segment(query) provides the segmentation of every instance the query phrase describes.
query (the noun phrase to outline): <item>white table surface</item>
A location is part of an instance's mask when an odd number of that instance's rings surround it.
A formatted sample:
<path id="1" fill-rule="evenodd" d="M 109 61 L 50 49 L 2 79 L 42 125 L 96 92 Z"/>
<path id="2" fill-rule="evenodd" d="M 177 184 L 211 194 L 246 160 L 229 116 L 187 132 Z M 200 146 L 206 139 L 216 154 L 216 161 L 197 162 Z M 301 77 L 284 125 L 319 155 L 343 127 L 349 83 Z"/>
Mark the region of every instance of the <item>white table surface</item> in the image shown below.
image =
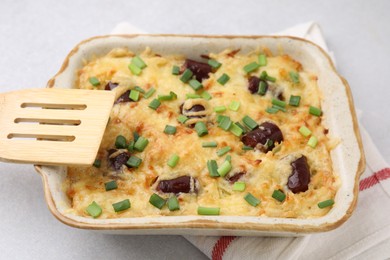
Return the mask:
<path id="1" fill-rule="evenodd" d="M 390 162 L 390 118 L 387 114 L 390 110 L 390 84 L 388 79 L 390 72 L 390 1 L 358 1 L 354 0 L 342 1 L 335 0 L 331 1 L 221 1 L 200 0 L 192 1 L 132 1 L 126 0 L 96 1 L 91 0 L 75 1 L 30 1 L 0 0 L 0 86 L 1 92 L 25 88 L 44 87 L 48 79 L 56 73 L 68 52 L 80 41 L 91 36 L 108 34 L 118 22 L 127 21 L 150 33 L 231 34 L 264 34 L 282 30 L 295 24 L 313 20 L 320 23 L 330 49 L 334 51 L 339 71 L 350 83 L 357 108 L 363 110 L 362 121 L 386 160 Z M 56 220 L 49 212 L 44 199 L 40 177 L 31 166 L 0 163 L 0 259 L 178 259 L 207 259 L 204 255 L 183 238 L 179 236 L 127 236 L 105 235 L 68 227 Z"/>

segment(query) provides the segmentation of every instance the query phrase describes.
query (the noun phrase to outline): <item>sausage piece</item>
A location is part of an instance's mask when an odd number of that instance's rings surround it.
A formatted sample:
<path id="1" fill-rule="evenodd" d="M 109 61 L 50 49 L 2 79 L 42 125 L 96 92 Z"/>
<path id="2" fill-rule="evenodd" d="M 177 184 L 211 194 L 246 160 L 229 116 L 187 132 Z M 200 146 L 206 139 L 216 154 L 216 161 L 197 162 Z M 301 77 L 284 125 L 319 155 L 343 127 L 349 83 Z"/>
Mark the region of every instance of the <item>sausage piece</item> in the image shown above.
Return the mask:
<path id="1" fill-rule="evenodd" d="M 248 80 L 248 90 L 253 94 L 257 93 L 259 89 L 259 86 L 260 82 L 264 82 L 266 87 L 265 90 L 266 92 L 268 89 L 268 85 L 267 81 L 261 79 L 255 76 L 251 76 Z"/>
<path id="2" fill-rule="evenodd" d="M 229 177 L 228 176 L 228 181 L 233 184 L 233 183 L 237 182 L 240 178 L 246 174 L 246 171 L 243 171 L 235 173 L 234 174 Z"/>
<path id="3" fill-rule="evenodd" d="M 116 154 L 114 155 L 116 156 L 110 156 L 119 151 L 115 149 L 112 149 L 108 151 L 109 155 L 109 164 L 114 170 L 119 171 L 122 167 L 122 165 L 126 165 L 126 164 L 130 157 L 130 155 L 128 152 L 124 151 L 122 153 Z"/>
<path id="4" fill-rule="evenodd" d="M 157 186 L 157 190 L 166 193 L 191 193 L 193 192 L 197 193 L 198 189 L 198 181 L 194 178 L 190 176 L 182 176 L 177 178 L 169 180 L 163 180 L 159 182 Z"/>
<path id="5" fill-rule="evenodd" d="M 179 110 L 180 108 L 180 113 L 184 115 L 189 118 L 201 118 L 206 116 L 206 114 L 200 114 L 192 115 L 192 113 L 201 112 L 199 111 L 204 111 L 206 110 L 204 106 L 200 104 L 193 105 L 190 109 L 184 109 L 184 104 L 185 103 L 181 104 Z"/>
<path id="6" fill-rule="evenodd" d="M 203 105 L 197 104 L 193 106 L 189 109 L 183 109 L 184 103 L 180 105 L 180 113 L 187 116 L 189 118 L 198 118 L 206 116 L 204 115 L 192 116 L 188 114 L 190 114 L 194 112 L 205 111 L 205 107 Z"/>
<path id="7" fill-rule="evenodd" d="M 115 102 L 115 104 L 123 103 L 128 102 L 133 102 L 133 100 L 131 100 L 129 96 L 130 94 L 130 90 L 128 90 L 122 94 Z"/>
<path id="8" fill-rule="evenodd" d="M 283 135 L 279 127 L 276 125 L 270 122 L 264 122 L 258 127 L 244 135 L 241 139 L 242 142 L 247 146 L 249 146 L 254 148 L 256 147 L 265 152 L 271 151 L 275 146 L 275 142 L 279 143 L 283 141 Z M 265 147 L 267 140 L 271 140 L 272 144 Z"/>
<path id="9" fill-rule="evenodd" d="M 195 61 L 190 59 L 186 59 L 184 65 L 183 63 L 183 68 L 184 70 L 187 69 L 191 70 L 193 74 L 199 82 L 202 82 L 203 79 L 205 79 L 209 78 L 209 73 L 211 73 L 212 69 L 210 65 L 206 63 Z"/>
<path id="10" fill-rule="evenodd" d="M 105 89 L 106 90 L 112 90 L 116 88 L 119 84 L 118 83 L 114 83 L 110 81 L 106 84 Z"/>
<path id="11" fill-rule="evenodd" d="M 248 80 L 248 90 L 253 94 L 257 93 L 259 86 L 260 80 L 261 79 L 255 76 L 251 76 Z"/>
<path id="12" fill-rule="evenodd" d="M 197 104 L 193 106 L 189 109 L 184 111 L 187 113 L 190 112 L 195 112 L 204 111 L 205 109 L 205 107 L 203 105 Z"/>
<path id="13" fill-rule="evenodd" d="M 302 156 L 291 163 L 292 169 L 292 174 L 289 176 L 287 185 L 290 190 L 294 193 L 304 192 L 308 190 L 308 185 L 310 181 L 310 172 L 306 157 Z"/>

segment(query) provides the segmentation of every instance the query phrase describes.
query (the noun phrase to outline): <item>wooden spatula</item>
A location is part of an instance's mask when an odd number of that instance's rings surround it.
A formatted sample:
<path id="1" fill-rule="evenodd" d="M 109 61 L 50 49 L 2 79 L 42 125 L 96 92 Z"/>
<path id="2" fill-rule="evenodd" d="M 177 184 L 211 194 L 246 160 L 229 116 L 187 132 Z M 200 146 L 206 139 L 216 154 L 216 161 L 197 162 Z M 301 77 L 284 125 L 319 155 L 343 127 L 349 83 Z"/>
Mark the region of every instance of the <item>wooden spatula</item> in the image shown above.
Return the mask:
<path id="1" fill-rule="evenodd" d="M 94 162 L 114 101 L 114 93 L 109 91 L 43 88 L 41 89 L 30 89 L 0 94 L 0 160 L 11 162 L 56 165 L 90 165 Z"/>

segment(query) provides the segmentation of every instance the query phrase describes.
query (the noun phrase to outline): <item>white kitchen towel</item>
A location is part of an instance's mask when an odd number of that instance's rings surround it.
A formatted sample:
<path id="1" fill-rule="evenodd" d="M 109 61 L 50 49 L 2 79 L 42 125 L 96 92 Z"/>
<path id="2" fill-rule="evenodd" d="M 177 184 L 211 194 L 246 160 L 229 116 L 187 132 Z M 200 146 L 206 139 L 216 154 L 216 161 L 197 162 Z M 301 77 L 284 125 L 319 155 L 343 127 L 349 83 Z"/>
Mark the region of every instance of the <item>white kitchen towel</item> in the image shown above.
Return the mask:
<path id="1" fill-rule="evenodd" d="M 382 157 L 364 128 L 360 126 L 367 163 L 367 168 L 360 180 L 359 197 L 357 208 L 353 215 L 345 224 L 333 231 L 296 238 L 274 237 L 231 237 L 186 236 L 184 237 L 211 259 L 383 259 L 390 258 L 390 214 L 390 169 Z M 327 51 L 335 63 L 334 55 L 328 49 L 319 25 L 313 21 L 295 26 L 274 35 L 289 35 L 307 39 L 317 44 Z M 117 25 L 111 33 L 115 34 L 138 33 L 146 33 L 132 25 L 124 22 Z"/>
<path id="2" fill-rule="evenodd" d="M 296 238 L 242 237 L 205 237 L 185 236 L 188 240 L 200 249 L 208 256 L 213 259 L 332 259 L 376 259 L 386 259 L 390 257 L 390 219 L 388 215 L 390 211 L 390 201 L 389 190 L 386 182 L 390 180 L 390 170 L 379 153 L 365 129 L 361 127 L 363 142 L 367 156 L 367 168 L 361 178 L 359 199 L 357 209 L 350 219 L 338 229 L 325 233 Z"/>

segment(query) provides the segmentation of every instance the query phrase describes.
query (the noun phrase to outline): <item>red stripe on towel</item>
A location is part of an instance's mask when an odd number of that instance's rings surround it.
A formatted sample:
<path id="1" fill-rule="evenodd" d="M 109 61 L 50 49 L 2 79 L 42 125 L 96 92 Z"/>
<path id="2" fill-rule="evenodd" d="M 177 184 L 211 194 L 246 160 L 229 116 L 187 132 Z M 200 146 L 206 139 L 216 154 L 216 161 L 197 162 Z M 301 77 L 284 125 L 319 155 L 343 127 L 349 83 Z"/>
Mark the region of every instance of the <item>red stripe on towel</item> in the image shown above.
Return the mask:
<path id="1" fill-rule="evenodd" d="M 376 172 L 372 175 L 360 181 L 359 186 L 359 190 L 362 191 L 367 189 L 377 184 L 381 181 L 390 178 L 390 168 L 385 168 L 381 170 Z"/>
<path id="2" fill-rule="evenodd" d="M 381 181 L 390 178 L 390 168 L 385 168 L 381 170 L 376 172 L 372 175 L 360 181 L 359 186 L 359 190 L 362 191 L 367 189 L 377 184 Z M 222 260 L 225 252 L 228 247 L 233 240 L 237 238 L 236 236 L 223 236 L 218 239 L 213 248 L 212 255 L 212 260 Z"/>
<path id="3" fill-rule="evenodd" d="M 215 244 L 213 248 L 212 255 L 212 260 L 222 260 L 226 249 L 229 245 L 236 237 L 234 236 L 221 236 Z"/>

